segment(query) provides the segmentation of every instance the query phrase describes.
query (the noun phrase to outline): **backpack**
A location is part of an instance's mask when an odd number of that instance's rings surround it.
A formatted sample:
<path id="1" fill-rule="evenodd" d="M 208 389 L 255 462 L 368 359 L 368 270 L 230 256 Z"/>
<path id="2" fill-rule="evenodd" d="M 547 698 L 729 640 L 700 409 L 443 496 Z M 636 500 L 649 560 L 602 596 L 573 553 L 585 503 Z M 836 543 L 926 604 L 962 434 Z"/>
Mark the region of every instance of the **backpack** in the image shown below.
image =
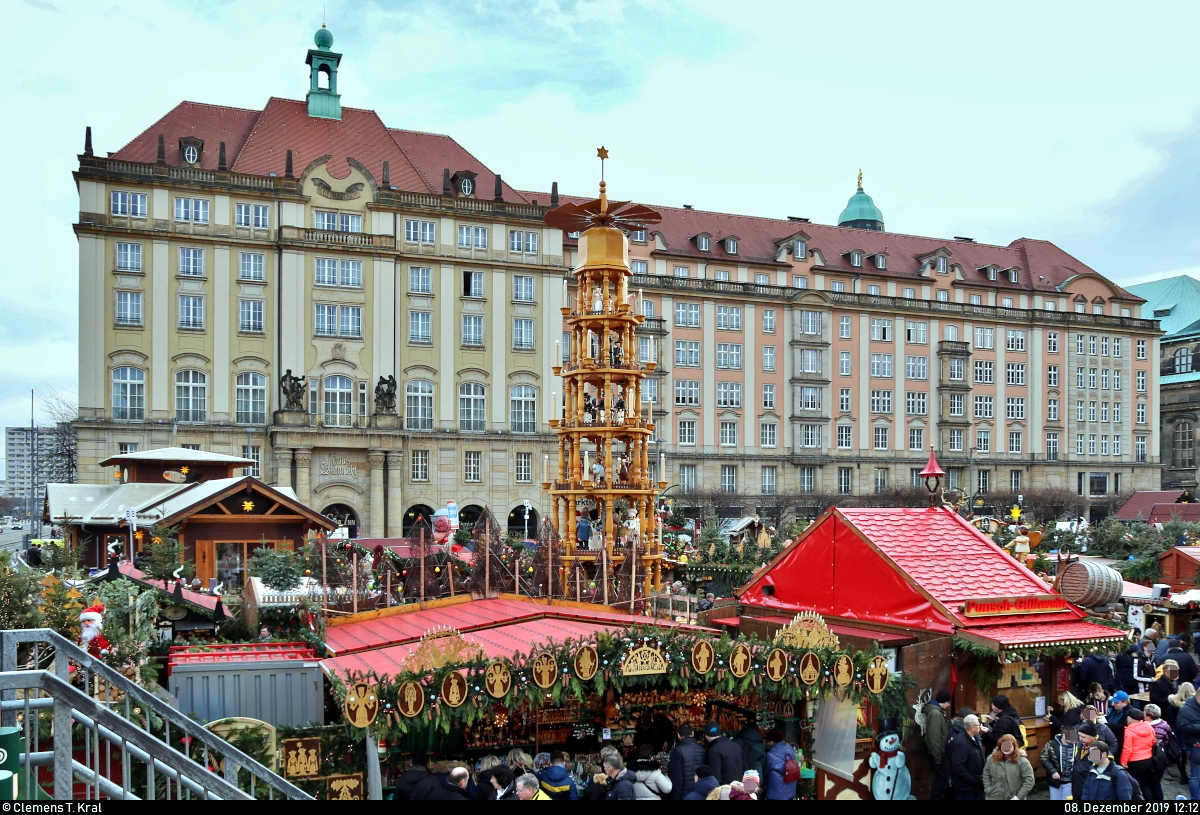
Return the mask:
<path id="1" fill-rule="evenodd" d="M 1175 766 L 1179 764 L 1182 756 L 1179 744 L 1172 734 L 1164 739 L 1159 743 L 1163 746 L 1167 761 L 1169 766 Z"/>
<path id="2" fill-rule="evenodd" d="M 783 783 L 788 784 L 794 783 L 799 781 L 801 777 L 801 770 L 800 766 L 793 755 L 789 755 L 785 760 L 783 770 Z"/>
<path id="3" fill-rule="evenodd" d="M 1152 769 L 1156 772 L 1164 772 L 1168 765 L 1168 757 L 1162 743 L 1156 740 L 1153 749 L 1151 758 L 1152 764 Z"/>
<path id="4" fill-rule="evenodd" d="M 1119 770 L 1124 773 L 1129 777 L 1129 781 L 1131 788 L 1131 801 L 1136 801 L 1140 802 L 1145 800 L 1141 789 L 1140 783 L 1123 769 Z"/>

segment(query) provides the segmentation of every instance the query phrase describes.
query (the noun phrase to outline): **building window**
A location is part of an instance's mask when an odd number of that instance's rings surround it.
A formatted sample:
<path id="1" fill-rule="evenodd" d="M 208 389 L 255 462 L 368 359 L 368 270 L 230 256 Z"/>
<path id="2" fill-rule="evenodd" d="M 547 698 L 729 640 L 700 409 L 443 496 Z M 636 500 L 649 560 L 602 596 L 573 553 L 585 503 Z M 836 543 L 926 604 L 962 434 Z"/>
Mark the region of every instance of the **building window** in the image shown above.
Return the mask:
<path id="1" fill-rule="evenodd" d="M 675 303 L 675 323 L 676 327 L 700 328 L 700 308 L 699 304 L 684 303 Z"/>
<path id="2" fill-rule="evenodd" d="M 774 410 L 776 405 L 776 400 L 775 396 L 776 392 L 774 384 L 764 384 L 762 387 L 762 406 L 764 410 Z"/>
<path id="3" fill-rule="evenodd" d="M 845 290 L 845 283 L 842 281 L 832 281 L 830 284 L 830 291 L 838 293 L 843 293 Z"/>
<path id="4" fill-rule="evenodd" d="M 1097 455 L 1097 434 L 1088 434 L 1088 455 Z"/>
<path id="5" fill-rule="evenodd" d="M 838 467 L 838 493 L 844 495 L 848 495 L 852 493 L 852 487 L 853 469 L 846 467 Z"/>
<path id="6" fill-rule="evenodd" d="M 700 251 L 710 251 L 710 237 L 706 235 L 700 235 L 697 239 L 697 244 Z"/>
<path id="7" fill-rule="evenodd" d="M 820 335 L 822 330 L 821 312 L 805 311 L 802 314 L 802 330 L 804 334 L 811 335 Z"/>
<path id="8" fill-rule="evenodd" d="M 1135 460 L 1139 463 L 1145 463 L 1147 460 L 1147 453 L 1148 445 L 1146 436 L 1135 436 L 1135 446 L 1134 444 Z"/>
<path id="9" fill-rule="evenodd" d="M 909 428 L 909 451 L 922 451 L 924 448 L 924 430 L 920 428 Z"/>
<path id="10" fill-rule="evenodd" d="M 872 318 L 870 322 L 870 337 L 872 341 L 890 341 L 893 339 L 892 334 L 892 319 Z"/>
<path id="11" fill-rule="evenodd" d="M 763 309 L 762 316 L 762 332 L 771 334 L 775 333 L 776 319 L 776 313 L 774 309 Z"/>
<path id="12" fill-rule="evenodd" d="M 175 374 L 175 417 L 178 422 L 204 422 L 206 418 L 206 375 L 200 371 L 190 370 L 181 370 Z"/>
<path id="13" fill-rule="evenodd" d="M 1046 456 L 1048 461 L 1057 461 L 1059 457 L 1059 434 L 1056 432 L 1046 434 Z"/>
<path id="14" fill-rule="evenodd" d="M 1047 353 L 1058 353 L 1059 349 L 1059 336 L 1058 332 L 1052 332 L 1047 332 Z"/>
<path id="15" fill-rule="evenodd" d="M 264 333 L 264 300 L 249 300 L 241 299 L 239 303 L 239 331 L 247 333 Z"/>
<path id="16" fill-rule="evenodd" d="M 533 254 L 537 253 L 538 239 L 538 233 L 534 232 L 525 232 L 517 230 L 510 230 L 509 235 L 509 251 L 517 253 L 529 253 Z"/>
<path id="17" fill-rule="evenodd" d="M 1138 339 L 1136 346 L 1136 359 L 1143 360 L 1147 358 L 1147 341 L 1143 339 Z"/>
<path id="18" fill-rule="evenodd" d="M 1173 373 L 1187 373 L 1192 371 L 1193 365 L 1193 357 L 1191 349 L 1187 347 L 1183 347 L 1176 350 L 1173 355 Z"/>
<path id="19" fill-rule="evenodd" d="M 700 406 L 700 380 L 675 380 L 675 402 L 676 406 Z"/>
<path id="20" fill-rule="evenodd" d="M 428 294 L 432 292 L 432 270 L 430 267 L 410 266 L 409 271 L 409 293 Z"/>
<path id="21" fill-rule="evenodd" d="M 634 275 L 646 275 L 648 272 L 648 265 L 646 260 L 633 260 L 631 263 L 631 268 Z M 650 317 L 654 315 L 646 315 Z"/>
<path id="22" fill-rule="evenodd" d="M 459 388 L 459 429 L 468 432 L 482 432 L 486 430 L 485 391 L 483 384 L 473 383 L 463 383 Z"/>
<path id="23" fill-rule="evenodd" d="M 514 350 L 534 350 L 534 320 L 527 318 L 515 318 L 513 321 L 513 346 Z"/>
<path id="24" fill-rule="evenodd" d="M 738 307 L 717 306 L 717 329 L 735 330 L 740 331 L 742 327 L 742 309 Z"/>
<path id="25" fill-rule="evenodd" d="M 678 367 L 700 367 L 700 341 L 689 341 L 677 340 L 675 343 L 675 365 Z"/>
<path id="26" fill-rule="evenodd" d="M 737 492 L 737 483 L 736 479 L 737 469 L 736 465 L 722 465 L 720 473 L 721 483 L 720 481 L 721 493 L 732 494 Z"/>
<path id="27" fill-rule="evenodd" d="M 874 450 L 888 450 L 889 428 L 885 426 L 873 428 Z"/>
<path id="28" fill-rule="evenodd" d="M 742 403 L 742 383 L 738 382 L 718 382 L 716 390 L 717 398 L 717 407 L 726 408 L 740 408 Z"/>
<path id="29" fill-rule="evenodd" d="M 180 222 L 209 223 L 209 201 L 205 199 L 195 199 L 175 197 L 175 221 Z"/>
<path id="30" fill-rule="evenodd" d="M 891 378 L 893 374 L 893 354 L 877 354 L 873 353 L 871 356 L 871 377 L 882 378 Z"/>
<path id="31" fill-rule="evenodd" d="M 798 240 L 793 243 L 793 257 L 798 260 L 806 258 L 806 241 Z"/>
<path id="32" fill-rule="evenodd" d="M 1138 371 L 1136 374 L 1136 388 L 1138 392 L 1145 392 L 1147 388 L 1147 376 L 1146 371 Z"/>
<path id="33" fill-rule="evenodd" d="M 1090 368 L 1088 371 L 1088 389 L 1097 389 L 1097 368 Z"/>
<path id="34" fill-rule="evenodd" d="M 852 426 L 844 425 L 839 425 L 837 428 L 837 445 L 838 449 L 852 449 Z"/>
<path id="35" fill-rule="evenodd" d="M 874 258 L 876 268 L 882 270 L 887 268 L 887 257 L 881 254 L 877 254 Z"/>
<path id="36" fill-rule="evenodd" d="M 852 408 L 851 403 L 852 401 L 850 388 L 841 388 L 839 391 L 839 411 L 843 413 L 850 413 Z"/>
<path id="37" fill-rule="evenodd" d="M 630 239 L 635 242 L 640 243 L 645 243 L 647 239 L 647 233 L 645 229 L 635 229 L 631 231 Z"/>
<path id="38" fill-rule="evenodd" d="M 689 268 L 685 266 L 674 266 L 673 273 L 674 277 L 679 278 L 685 278 L 689 277 Z"/>
<path id="39" fill-rule="evenodd" d="M 963 381 L 965 378 L 965 360 L 961 358 L 950 358 L 948 376 L 949 380 L 954 381 Z"/>
<path id="40" fill-rule="evenodd" d="M 116 267 L 117 271 L 125 271 L 138 272 L 142 271 L 142 245 L 130 243 L 116 243 Z"/>
<path id="41" fill-rule="evenodd" d="M 910 343 L 919 344 L 927 344 L 928 340 L 928 327 L 926 322 L 920 322 L 906 321 L 906 341 Z"/>
<path id="42" fill-rule="evenodd" d="M 805 373 L 821 373 L 821 351 L 814 349 L 802 349 L 800 360 L 800 372 Z"/>
<path id="43" fill-rule="evenodd" d="M 143 421 L 145 417 L 145 373 L 140 369 L 132 367 L 120 367 L 112 370 L 113 420 Z"/>
<path id="44" fill-rule="evenodd" d="M 862 253 L 858 252 L 850 252 L 850 265 L 857 268 L 862 266 Z"/>
<path id="45" fill-rule="evenodd" d="M 116 291 L 116 324 L 127 326 L 141 326 L 143 321 L 142 310 L 142 292 Z"/>
<path id="46" fill-rule="evenodd" d="M 964 431 L 961 429 L 951 429 L 949 435 L 949 450 L 952 452 L 962 452 L 964 448 Z"/>
<path id="47" fill-rule="evenodd" d="M 994 348 L 994 329 L 986 327 L 975 327 L 975 347 L 981 349 L 990 349 Z"/>
<path id="48" fill-rule="evenodd" d="M 839 375 L 844 376 L 852 376 L 852 357 L 851 352 L 845 351 L 841 351 L 839 354 Z"/>
<path id="49" fill-rule="evenodd" d="M 250 372 L 238 373 L 235 380 L 236 421 L 239 424 L 266 424 L 266 377 L 262 374 Z"/>
<path id="50" fill-rule="evenodd" d="M 867 292 L 868 296 L 879 296 L 881 293 L 881 289 L 879 285 L 867 285 Z"/>
<path id="51" fill-rule="evenodd" d="M 821 425 L 806 424 L 800 426 L 801 434 L 801 446 L 807 448 L 816 448 L 821 446 Z"/>
<path id="52" fill-rule="evenodd" d="M 482 453 L 479 451 L 466 451 L 464 454 L 464 481 L 470 483 L 478 483 L 482 481 L 481 474 L 481 467 Z"/>
<path id="53" fill-rule="evenodd" d="M 729 447 L 736 446 L 737 442 L 737 426 L 736 422 L 721 421 L 719 428 L 719 440 L 721 446 Z"/>
<path id="54" fill-rule="evenodd" d="M 411 450 L 410 455 L 411 468 L 410 471 L 412 481 L 429 481 L 429 450 Z"/>
<path id="55" fill-rule="evenodd" d="M 927 400 L 928 394 L 924 392 L 908 392 L 906 395 L 906 411 L 908 415 L 927 415 Z"/>
<path id="56" fill-rule="evenodd" d="M 1146 403 L 1139 401 L 1136 406 L 1136 422 L 1139 424 L 1145 424 L 1147 412 Z"/>
<path id="57" fill-rule="evenodd" d="M 406 407 L 405 424 L 407 430 L 433 430 L 433 383 L 422 380 L 414 380 L 406 383 Z"/>
<path id="58" fill-rule="evenodd" d="M 419 243 L 432 244 L 435 240 L 435 222 L 410 220 L 405 220 L 405 241 L 411 243 Z"/>
<path id="59" fill-rule="evenodd" d="M 1048 400 L 1047 421 L 1056 422 L 1059 420 L 1059 400 L 1053 398 Z"/>
<path id="60" fill-rule="evenodd" d="M 893 397 L 893 392 L 890 390 L 872 390 L 870 397 L 871 413 L 892 413 Z"/>
<path id="61" fill-rule="evenodd" d="M 762 367 L 764 372 L 773 372 L 776 370 L 775 353 L 776 350 L 774 346 L 764 346 L 762 350 Z"/>
<path id="62" fill-rule="evenodd" d="M 977 430 L 975 440 L 975 451 L 982 453 L 990 453 L 990 442 L 991 430 Z"/>
<path id="63" fill-rule="evenodd" d="M 241 280 L 254 281 L 261 281 L 265 280 L 265 256 L 261 253 L 242 252 L 240 255 L 240 261 L 239 276 Z"/>
<path id="64" fill-rule="evenodd" d="M 647 379 L 642 382 L 642 403 L 657 403 L 658 399 L 658 385 L 659 383 L 657 379 Z"/>
<path id="65" fill-rule="evenodd" d="M 936 302 L 949 302 L 950 297 L 948 290 L 940 289 L 936 291 Z"/>
<path id="66" fill-rule="evenodd" d="M 484 298 L 484 276 L 482 272 L 464 272 L 463 276 L 464 282 L 463 293 L 463 297 Z"/>
<path id="67" fill-rule="evenodd" d="M 847 316 L 839 316 L 839 339 L 851 339 L 851 317 Z"/>
<path id="68" fill-rule="evenodd" d="M 466 347 L 478 348 L 482 348 L 484 344 L 483 335 L 483 316 L 477 315 L 462 315 L 462 345 Z"/>
<path id="69" fill-rule="evenodd" d="M 329 426 L 341 426 L 348 427 L 353 425 L 353 415 L 354 381 L 348 377 L 335 375 L 325 377 L 322 383 L 324 399 L 324 425 Z"/>
<path id="70" fill-rule="evenodd" d="M 532 453 L 528 452 L 518 452 L 516 455 L 516 483 L 532 483 Z"/>
<path id="71" fill-rule="evenodd" d="M 203 296 L 180 295 L 178 300 L 179 316 L 179 328 L 190 330 L 203 330 L 205 325 L 204 318 L 204 300 Z"/>
<path id="72" fill-rule="evenodd" d="M 1023 397 L 1006 397 L 1006 418 L 1012 420 L 1024 420 L 1026 417 L 1026 399 Z"/>
<path id="73" fill-rule="evenodd" d="M 1194 428 L 1191 422 L 1184 421 L 1176 424 L 1174 430 L 1173 459 L 1173 467 L 1190 469 L 1195 467 L 1194 444 Z"/>
<path id="74" fill-rule="evenodd" d="M 139 218 L 147 218 L 147 208 L 148 196 L 144 193 L 133 193 L 118 191 L 112 191 L 110 199 L 110 211 L 112 215 Z"/>
<path id="75" fill-rule="evenodd" d="M 717 343 L 717 368 L 724 369 L 741 370 L 741 356 L 742 348 L 741 344 Z"/>
<path id="76" fill-rule="evenodd" d="M 969 294 L 969 305 L 982 305 L 982 296 L 978 294 Z"/>
<path id="77" fill-rule="evenodd" d="M 267 228 L 269 224 L 269 207 L 265 205 L 253 205 L 240 203 L 235 205 L 235 225 L 240 227 Z"/>
<path id="78" fill-rule="evenodd" d="M 777 445 L 777 435 L 778 425 L 774 422 L 762 422 L 760 425 L 760 437 L 759 442 L 761 447 L 768 448 L 775 448 Z"/>
<path id="79" fill-rule="evenodd" d="M 204 276 L 205 271 L 204 264 L 204 250 L 196 248 L 180 248 L 180 259 L 179 274 L 183 276 Z"/>
<path id="80" fill-rule="evenodd" d="M 958 342 L 958 326 L 953 324 L 946 324 L 944 327 L 944 337 L 947 342 Z"/>
<path id="81" fill-rule="evenodd" d="M 431 330 L 432 316 L 432 312 L 409 311 L 409 343 L 430 344 L 432 335 Z"/>
<path id="82" fill-rule="evenodd" d="M 1023 446 L 1023 436 L 1022 431 L 1009 431 L 1009 445 L 1008 452 L 1011 454 L 1021 454 Z"/>
<path id="83" fill-rule="evenodd" d="M 339 310 L 340 316 L 340 329 L 339 336 L 347 338 L 362 338 L 362 307 L 358 306 L 341 306 Z"/>
<path id="84" fill-rule="evenodd" d="M 678 444 L 685 445 L 691 446 L 696 444 L 696 421 L 681 419 L 678 424 Z"/>
<path id="85" fill-rule="evenodd" d="M 1089 495 L 1095 496 L 1106 495 L 1108 491 L 1108 473 L 1096 473 L 1094 472 L 1089 474 Z"/>
<path id="86" fill-rule="evenodd" d="M 813 493 L 815 486 L 815 467 L 800 467 L 799 474 L 800 491 L 804 493 Z"/>
<path id="87" fill-rule="evenodd" d="M 531 385 L 515 385 L 510 390 L 510 424 L 512 433 L 535 433 L 537 429 L 535 412 L 536 406 L 536 391 Z"/>
<path id="88" fill-rule="evenodd" d="M 513 277 L 513 300 L 521 302 L 530 302 L 534 301 L 534 277 L 518 275 Z"/>
<path id="89" fill-rule="evenodd" d="M 1006 331 L 1006 349 L 1009 351 L 1026 351 L 1026 332 L 1023 330 L 1014 330 L 1010 329 Z"/>
<path id="90" fill-rule="evenodd" d="M 994 418 L 994 397 L 990 396 L 974 396 L 974 418 Z"/>
<path id="91" fill-rule="evenodd" d="M 989 492 L 990 488 L 990 471 L 985 469 L 977 471 L 977 494 L 985 494 Z"/>
<path id="92" fill-rule="evenodd" d="M 990 384 L 994 382 L 994 362 L 988 361 L 976 360 L 974 364 L 974 380 L 976 384 Z"/>
<path id="93" fill-rule="evenodd" d="M 965 394 L 957 393 L 959 394 L 950 394 L 949 411 L 949 416 L 963 416 L 965 413 Z"/>
<path id="94" fill-rule="evenodd" d="M 726 246 L 726 250 L 728 254 L 735 255 L 738 253 L 738 240 L 731 238 L 725 240 Z"/>
<path id="95" fill-rule="evenodd" d="M 680 491 L 685 494 L 695 493 L 696 487 L 696 467 L 692 464 L 682 464 L 679 468 L 679 475 Z"/>
<path id="96" fill-rule="evenodd" d="M 928 379 L 928 358 L 921 356 L 906 356 L 906 378 L 913 380 L 924 380 Z"/>
<path id="97" fill-rule="evenodd" d="M 806 276 L 800 275 L 793 275 L 793 286 L 798 289 L 808 289 L 808 280 Z"/>

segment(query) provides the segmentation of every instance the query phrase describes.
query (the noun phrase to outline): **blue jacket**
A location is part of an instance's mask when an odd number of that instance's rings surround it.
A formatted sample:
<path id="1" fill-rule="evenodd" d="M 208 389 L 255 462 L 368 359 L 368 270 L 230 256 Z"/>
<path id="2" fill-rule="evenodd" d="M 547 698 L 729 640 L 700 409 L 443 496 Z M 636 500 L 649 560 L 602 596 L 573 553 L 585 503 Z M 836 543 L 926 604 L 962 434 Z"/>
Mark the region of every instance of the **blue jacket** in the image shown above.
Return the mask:
<path id="1" fill-rule="evenodd" d="M 716 778 L 710 775 L 702 778 L 696 781 L 691 791 L 685 795 L 683 800 L 705 800 L 710 792 L 720 786 Z"/>
<path id="2" fill-rule="evenodd" d="M 1130 777 L 1127 772 L 1112 760 L 1103 772 L 1097 767 L 1093 767 L 1083 783 L 1081 800 L 1086 801 L 1121 800 L 1132 800 L 1132 790 Z"/>
<path id="3" fill-rule="evenodd" d="M 541 789 L 553 800 L 578 800 L 578 790 L 574 780 L 563 765 L 553 765 L 540 772 L 539 777 Z"/>
<path id="4" fill-rule="evenodd" d="M 1076 673 L 1077 684 L 1081 693 L 1081 698 L 1086 698 L 1091 695 L 1087 692 L 1090 684 L 1094 682 L 1099 683 L 1110 695 L 1117 689 L 1112 665 L 1104 653 L 1093 653 L 1084 658 L 1080 663 Z"/>
<path id="5" fill-rule="evenodd" d="M 1182 745 L 1190 755 L 1190 747 L 1200 741 L 1200 703 L 1193 697 L 1183 704 L 1178 711 L 1173 729 Z"/>
<path id="6" fill-rule="evenodd" d="M 767 751 L 765 761 L 764 774 L 765 800 L 792 800 L 796 794 L 797 782 L 785 783 L 783 779 L 785 763 L 788 758 L 795 758 L 794 749 L 786 742 L 780 742 L 771 746 Z"/>

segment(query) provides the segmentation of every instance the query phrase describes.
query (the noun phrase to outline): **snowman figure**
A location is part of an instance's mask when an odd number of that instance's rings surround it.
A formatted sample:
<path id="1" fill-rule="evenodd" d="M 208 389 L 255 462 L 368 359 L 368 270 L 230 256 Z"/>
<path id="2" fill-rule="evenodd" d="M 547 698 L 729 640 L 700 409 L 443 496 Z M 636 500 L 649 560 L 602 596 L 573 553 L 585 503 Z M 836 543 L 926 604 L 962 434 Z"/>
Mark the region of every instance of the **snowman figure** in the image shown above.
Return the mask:
<path id="1" fill-rule="evenodd" d="M 894 719 L 885 719 L 881 724 L 881 732 L 878 738 L 879 749 L 869 757 L 869 766 L 874 771 L 871 786 L 874 800 L 916 800 L 911 793 L 911 777 L 906 765 L 906 755 L 900 751 L 901 739 Z"/>

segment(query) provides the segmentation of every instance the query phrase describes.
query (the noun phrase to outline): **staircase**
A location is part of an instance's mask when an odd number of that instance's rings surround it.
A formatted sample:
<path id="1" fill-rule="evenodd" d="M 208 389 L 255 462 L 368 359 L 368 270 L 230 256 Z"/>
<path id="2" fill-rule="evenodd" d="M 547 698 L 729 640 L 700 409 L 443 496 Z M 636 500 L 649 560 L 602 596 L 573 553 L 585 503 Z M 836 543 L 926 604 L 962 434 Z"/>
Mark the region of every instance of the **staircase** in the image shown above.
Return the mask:
<path id="1" fill-rule="evenodd" d="M 53 631 L 46 629 L 0 630 L 0 724 L 19 727 L 23 739 L 19 762 L 0 760 L 16 776 L 19 800 L 145 800 L 198 799 L 243 800 L 312 799 L 308 794 Z"/>

